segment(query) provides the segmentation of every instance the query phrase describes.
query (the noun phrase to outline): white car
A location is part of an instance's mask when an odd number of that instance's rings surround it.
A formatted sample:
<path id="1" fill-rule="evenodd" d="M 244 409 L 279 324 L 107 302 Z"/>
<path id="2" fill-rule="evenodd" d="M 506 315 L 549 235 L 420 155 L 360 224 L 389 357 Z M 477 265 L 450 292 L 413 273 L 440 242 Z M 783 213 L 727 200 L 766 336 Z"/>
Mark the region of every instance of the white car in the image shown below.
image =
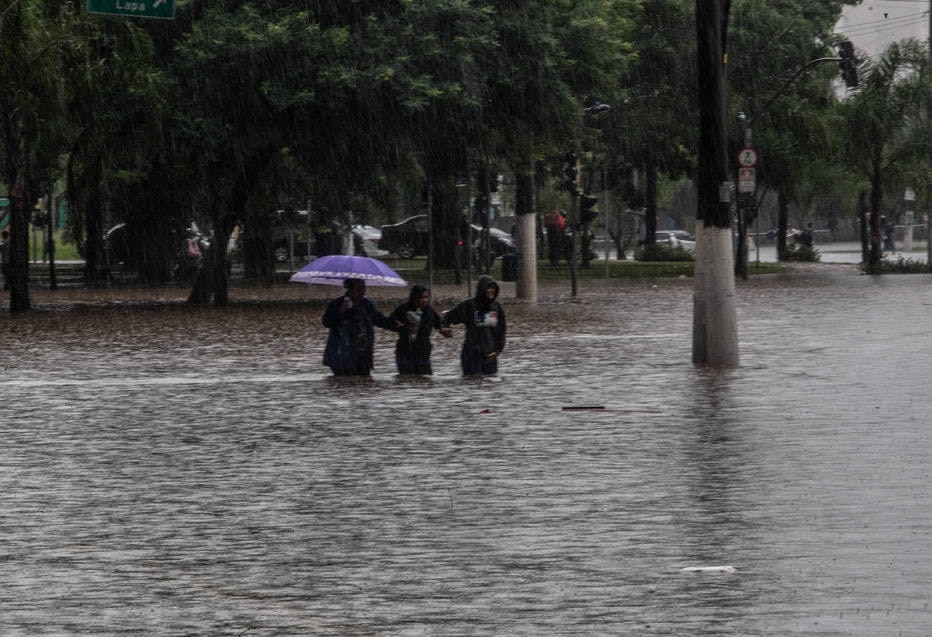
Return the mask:
<path id="1" fill-rule="evenodd" d="M 365 256 L 375 258 L 381 258 L 388 254 L 388 252 L 379 248 L 378 243 L 381 238 L 382 234 L 380 229 L 369 225 L 355 225 L 352 227 L 354 252 L 357 256 Z"/>
<path id="2" fill-rule="evenodd" d="M 666 243 L 672 247 L 681 247 L 688 252 L 694 253 L 696 246 L 696 238 L 684 230 L 659 230 L 655 232 L 655 241 L 658 243 Z"/>

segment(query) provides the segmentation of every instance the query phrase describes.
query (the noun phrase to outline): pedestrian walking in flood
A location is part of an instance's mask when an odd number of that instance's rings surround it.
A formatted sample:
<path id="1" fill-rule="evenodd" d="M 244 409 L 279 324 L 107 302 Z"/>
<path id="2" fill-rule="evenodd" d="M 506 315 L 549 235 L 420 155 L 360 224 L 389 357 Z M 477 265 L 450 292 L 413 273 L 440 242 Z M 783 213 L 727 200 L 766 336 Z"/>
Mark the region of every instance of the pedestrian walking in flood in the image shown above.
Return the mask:
<path id="1" fill-rule="evenodd" d="M 490 275 L 483 275 L 478 282 L 475 296 L 461 302 L 443 316 L 441 323 L 442 328 L 449 328 L 450 325 L 463 324 L 465 328 L 465 337 L 461 352 L 461 363 L 463 375 L 492 375 L 497 373 L 499 355 L 505 346 L 506 332 L 506 321 L 504 309 L 497 299 L 500 290 L 497 282 Z"/>
<path id="2" fill-rule="evenodd" d="M 431 354 L 432 350 L 431 335 L 434 330 L 441 330 L 441 317 L 430 304 L 431 295 L 429 289 L 420 285 L 414 285 L 411 289 L 408 301 L 396 307 L 390 316 L 399 333 L 396 345 L 396 362 L 399 374 L 432 375 Z M 447 328 L 441 331 L 445 337 L 452 337 L 452 330 Z"/>
<path id="3" fill-rule="evenodd" d="M 373 367 L 374 337 L 374 325 L 386 329 L 395 329 L 391 320 L 379 311 L 369 299 L 365 298 L 366 288 L 365 280 L 349 278 L 344 281 L 345 295 L 330 301 L 322 317 L 322 324 L 330 330 L 325 348 L 323 362 L 337 375 L 351 375 L 362 376 L 369 375 Z"/>
<path id="4" fill-rule="evenodd" d="M 881 216 L 881 226 L 883 246 L 883 251 L 888 251 L 895 254 L 895 226 L 893 222 L 888 222 L 886 216 Z"/>

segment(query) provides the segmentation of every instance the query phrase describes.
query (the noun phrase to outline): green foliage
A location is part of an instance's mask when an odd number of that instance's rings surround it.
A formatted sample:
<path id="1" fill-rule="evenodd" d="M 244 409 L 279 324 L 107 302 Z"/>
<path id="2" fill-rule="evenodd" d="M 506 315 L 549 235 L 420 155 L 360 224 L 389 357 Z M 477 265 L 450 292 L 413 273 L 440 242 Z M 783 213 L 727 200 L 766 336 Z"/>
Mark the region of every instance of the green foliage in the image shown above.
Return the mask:
<path id="1" fill-rule="evenodd" d="M 870 188 L 870 211 L 885 214 L 884 198 L 887 191 L 896 187 L 901 193 L 906 179 L 917 179 L 925 195 L 919 201 L 929 202 L 929 170 L 932 166 L 932 126 L 929 121 L 930 95 L 932 91 L 932 63 L 926 49 L 913 40 L 891 45 L 877 61 L 866 64 L 861 71 L 861 84 L 845 105 L 846 136 L 844 150 L 844 161 L 851 171 L 859 176 Z M 881 255 L 875 247 L 869 256 L 871 270 L 878 270 Z M 879 214 L 873 214 L 874 233 L 879 229 Z"/>
<path id="2" fill-rule="evenodd" d="M 927 273 L 930 271 L 929 264 L 924 261 L 907 258 L 900 256 L 896 260 L 884 259 L 880 260 L 877 265 L 872 267 L 869 263 L 862 263 L 861 266 L 863 272 L 875 274 L 904 274 Z"/>
<path id="3" fill-rule="evenodd" d="M 794 244 L 787 247 L 786 261 L 807 262 L 817 262 L 821 260 L 821 254 L 816 248 L 802 244 Z"/>

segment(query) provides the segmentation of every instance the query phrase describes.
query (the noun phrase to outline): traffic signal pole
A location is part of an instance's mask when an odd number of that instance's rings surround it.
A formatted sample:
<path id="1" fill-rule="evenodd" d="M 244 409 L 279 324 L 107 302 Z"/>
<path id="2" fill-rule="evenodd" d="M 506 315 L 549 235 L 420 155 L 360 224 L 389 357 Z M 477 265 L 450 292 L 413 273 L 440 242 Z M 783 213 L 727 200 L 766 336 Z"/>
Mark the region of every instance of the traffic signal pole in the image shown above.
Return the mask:
<path id="1" fill-rule="evenodd" d="M 761 109 L 757 117 L 759 119 L 768 114 L 774 102 L 806 71 L 816 65 L 827 62 L 837 62 L 840 64 L 847 64 L 850 66 L 842 68 L 843 73 L 843 77 L 850 88 L 857 85 L 857 78 L 856 73 L 857 59 L 852 56 L 841 57 L 828 57 L 820 58 L 810 61 L 795 72 L 768 101 Z M 842 51 L 849 51 L 848 47 L 843 47 Z M 748 120 L 749 127 L 752 120 Z M 850 46 L 850 41 L 846 43 Z"/>

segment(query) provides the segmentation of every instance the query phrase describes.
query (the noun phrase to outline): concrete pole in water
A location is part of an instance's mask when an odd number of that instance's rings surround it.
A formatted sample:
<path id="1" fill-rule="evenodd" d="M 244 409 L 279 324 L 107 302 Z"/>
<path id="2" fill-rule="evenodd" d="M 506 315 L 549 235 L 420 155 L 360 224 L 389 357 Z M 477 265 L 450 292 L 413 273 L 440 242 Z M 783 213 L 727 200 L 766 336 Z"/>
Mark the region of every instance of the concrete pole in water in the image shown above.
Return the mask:
<path id="1" fill-rule="evenodd" d="M 534 182 L 532 168 L 534 162 L 530 162 L 516 174 L 516 202 L 515 241 L 518 254 L 518 270 L 516 280 L 516 297 L 522 300 L 536 303 L 538 299 L 537 276 L 537 256 L 536 241 L 537 215 L 535 211 L 534 192 Z"/>
<path id="2" fill-rule="evenodd" d="M 731 227 L 731 184 L 729 179 L 725 117 L 725 46 L 727 17 L 723 10 L 723 0 L 696 0 L 698 79 L 700 122 L 697 186 L 698 197 L 697 216 L 697 242 L 694 283 L 693 363 L 720 367 L 738 366 L 737 323 L 735 297 L 734 262 Z"/>

